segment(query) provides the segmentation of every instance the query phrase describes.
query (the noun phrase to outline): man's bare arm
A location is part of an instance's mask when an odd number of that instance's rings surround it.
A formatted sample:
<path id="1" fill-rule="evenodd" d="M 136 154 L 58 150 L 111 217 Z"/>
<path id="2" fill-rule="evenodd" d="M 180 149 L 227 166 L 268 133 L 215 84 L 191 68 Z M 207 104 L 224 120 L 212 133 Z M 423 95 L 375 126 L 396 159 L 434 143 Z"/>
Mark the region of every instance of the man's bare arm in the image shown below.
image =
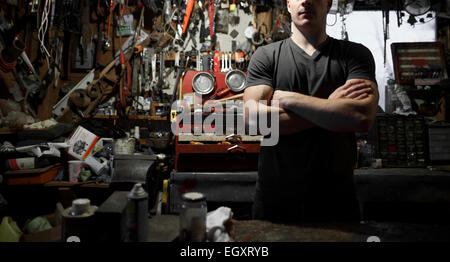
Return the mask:
<path id="1" fill-rule="evenodd" d="M 246 120 L 247 125 L 257 125 L 256 121 L 250 124 L 249 119 L 259 119 L 259 116 L 252 116 L 255 118 L 250 117 L 249 113 L 255 114 L 261 111 L 269 113 L 279 113 L 280 134 L 285 135 L 294 133 L 310 128 L 314 126 L 311 122 L 306 120 L 302 117 L 298 116 L 292 112 L 283 109 L 278 107 L 271 106 L 271 101 L 273 94 L 273 88 L 267 85 L 259 85 L 245 88 L 244 97 L 244 101 L 246 105 L 250 104 L 246 102 L 253 100 L 257 103 L 254 104 L 259 108 L 245 108 Z M 267 104 L 260 103 L 260 101 L 265 101 Z M 270 117 L 266 118 L 270 120 Z"/>
<path id="2" fill-rule="evenodd" d="M 345 85 L 355 88 L 359 85 L 371 88 L 372 92 L 365 94 L 357 94 L 359 99 L 351 98 L 347 97 L 345 89 L 340 95 L 337 91 L 331 95 L 329 99 L 325 99 L 304 95 L 299 93 L 283 91 L 275 91 L 273 99 L 279 100 L 279 107 L 289 110 L 311 122 L 323 128 L 334 131 L 369 132 L 375 118 L 379 98 L 377 84 L 372 81 L 360 79 L 353 79 L 347 81 Z M 350 90 L 347 92 L 355 94 L 355 91 Z"/>

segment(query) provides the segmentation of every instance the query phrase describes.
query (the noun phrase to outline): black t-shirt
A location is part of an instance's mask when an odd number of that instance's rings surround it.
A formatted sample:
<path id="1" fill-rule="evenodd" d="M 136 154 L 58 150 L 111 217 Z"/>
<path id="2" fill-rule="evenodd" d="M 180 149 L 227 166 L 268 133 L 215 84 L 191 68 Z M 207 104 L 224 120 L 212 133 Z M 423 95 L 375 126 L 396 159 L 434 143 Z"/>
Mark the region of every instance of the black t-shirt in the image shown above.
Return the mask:
<path id="1" fill-rule="evenodd" d="M 258 170 L 259 176 L 258 184 L 261 191 L 271 193 L 271 199 L 292 198 L 315 201 L 321 198 L 326 199 L 343 196 L 354 189 L 353 178 L 353 169 L 356 159 L 356 144 L 354 132 L 333 132 L 319 127 L 315 127 L 294 134 L 281 136 L 277 145 L 261 147 Z M 329 37 L 323 42 L 312 56 L 308 55 L 289 38 L 284 40 L 260 47 L 256 50 L 251 59 L 248 70 L 247 86 L 264 85 L 269 85 L 275 90 L 293 91 L 312 96 L 323 98 L 327 98 L 335 89 L 344 84 L 347 80 L 359 78 L 375 81 L 375 64 L 371 52 L 361 44 L 336 39 Z"/>

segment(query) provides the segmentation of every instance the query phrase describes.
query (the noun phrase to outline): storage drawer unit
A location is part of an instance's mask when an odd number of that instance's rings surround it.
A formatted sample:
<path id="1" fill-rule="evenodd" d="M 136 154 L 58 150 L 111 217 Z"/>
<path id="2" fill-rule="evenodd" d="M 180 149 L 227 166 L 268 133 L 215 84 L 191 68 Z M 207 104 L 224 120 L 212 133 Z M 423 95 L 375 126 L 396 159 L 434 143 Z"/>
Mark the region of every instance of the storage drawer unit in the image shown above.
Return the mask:
<path id="1" fill-rule="evenodd" d="M 408 116 L 385 114 L 378 114 L 376 118 L 376 123 L 372 132 L 372 141 L 375 145 L 377 158 L 382 158 L 383 167 L 422 167 L 426 166 L 428 155 L 427 145 L 428 141 L 427 134 L 427 130 L 424 118 L 416 115 Z"/>
<path id="2" fill-rule="evenodd" d="M 429 144 L 429 157 L 431 162 L 438 161 L 443 161 L 450 162 L 450 126 L 429 126 L 428 130 Z"/>

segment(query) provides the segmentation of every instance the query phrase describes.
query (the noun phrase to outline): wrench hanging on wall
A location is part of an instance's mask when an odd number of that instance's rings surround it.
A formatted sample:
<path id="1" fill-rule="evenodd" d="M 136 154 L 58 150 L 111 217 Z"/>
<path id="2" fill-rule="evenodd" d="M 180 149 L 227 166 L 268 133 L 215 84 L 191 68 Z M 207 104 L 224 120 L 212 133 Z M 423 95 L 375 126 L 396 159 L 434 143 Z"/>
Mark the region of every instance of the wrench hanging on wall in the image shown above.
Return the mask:
<path id="1" fill-rule="evenodd" d="M 136 97 L 140 95 L 142 90 L 141 91 L 140 78 L 141 74 L 139 74 L 139 73 L 141 66 L 139 62 L 140 58 L 139 56 L 135 56 L 133 59 L 132 74 L 131 93 L 132 97 Z"/>
<path id="2" fill-rule="evenodd" d="M 381 11 L 383 12 L 383 17 L 384 19 L 383 24 L 384 42 L 384 51 L 383 56 L 384 60 L 384 66 L 386 63 L 386 54 L 387 48 L 386 43 L 387 45 L 387 41 L 389 38 L 389 11 L 390 13 L 389 9 Z"/>
<path id="3" fill-rule="evenodd" d="M 142 58 L 142 70 L 144 78 L 144 88 L 143 88 L 145 92 L 149 92 L 151 86 L 150 81 L 151 62 L 153 53 L 153 51 L 151 48 L 145 47 L 143 50 L 142 54 L 141 52 Z"/>
<path id="4" fill-rule="evenodd" d="M 157 54 L 155 53 L 154 52 L 151 58 L 151 71 L 152 75 L 151 88 L 153 92 L 156 92 L 156 85 L 157 81 L 156 70 L 157 58 Z"/>
<path id="5" fill-rule="evenodd" d="M 160 72 L 158 81 L 156 85 L 156 94 L 157 96 L 161 96 L 162 94 L 162 89 L 164 88 L 165 84 L 165 67 L 164 52 L 160 52 Z M 161 99 L 163 98 L 161 97 L 160 97 Z"/>

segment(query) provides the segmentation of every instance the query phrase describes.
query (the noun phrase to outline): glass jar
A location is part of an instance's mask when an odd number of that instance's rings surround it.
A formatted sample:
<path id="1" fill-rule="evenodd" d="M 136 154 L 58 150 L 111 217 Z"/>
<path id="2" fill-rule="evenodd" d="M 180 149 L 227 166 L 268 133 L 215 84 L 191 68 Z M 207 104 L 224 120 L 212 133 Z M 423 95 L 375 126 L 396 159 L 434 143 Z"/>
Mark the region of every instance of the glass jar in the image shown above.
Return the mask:
<path id="1" fill-rule="evenodd" d="M 182 201 L 180 215 L 180 241 L 187 242 L 202 242 L 206 241 L 206 219 L 207 209 L 206 198 L 203 193 L 195 192 L 189 192 L 182 195 Z"/>

